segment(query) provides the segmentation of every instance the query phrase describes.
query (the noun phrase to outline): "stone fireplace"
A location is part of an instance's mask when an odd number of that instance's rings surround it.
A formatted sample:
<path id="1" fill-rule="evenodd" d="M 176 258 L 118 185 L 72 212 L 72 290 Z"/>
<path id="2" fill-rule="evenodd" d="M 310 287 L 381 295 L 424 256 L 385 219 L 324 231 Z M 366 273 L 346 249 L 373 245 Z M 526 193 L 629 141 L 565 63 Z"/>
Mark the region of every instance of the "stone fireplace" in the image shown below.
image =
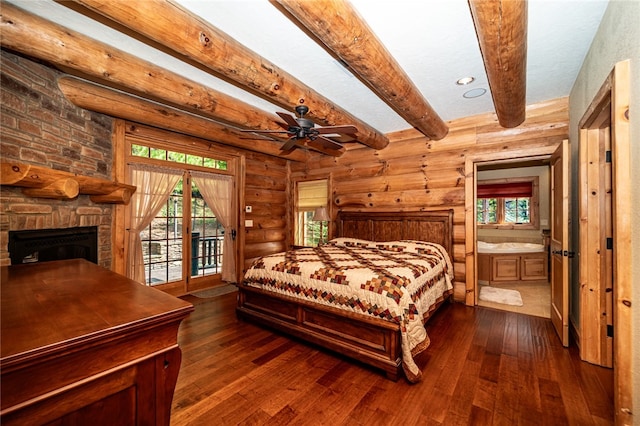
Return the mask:
<path id="1" fill-rule="evenodd" d="M 111 230 L 112 206 L 94 204 L 90 201 L 88 196 L 80 196 L 73 200 L 66 201 L 31 198 L 23 195 L 20 188 L 2 187 L 0 191 L 0 198 L 2 202 L 0 217 L 0 257 L 3 265 L 15 264 L 18 254 L 12 253 L 11 236 L 24 232 L 26 236 L 31 231 L 49 231 L 54 230 L 62 234 L 72 234 L 75 230 L 91 227 L 95 229 L 96 239 L 96 263 L 107 268 L 111 267 L 112 254 L 111 249 Z"/>
<path id="2" fill-rule="evenodd" d="M 1 89 L 2 93 L 0 131 L 2 135 L 0 146 L 3 161 L 13 160 L 86 176 L 110 179 L 113 157 L 111 136 L 113 122 L 112 118 L 76 107 L 63 96 L 57 85 L 57 79 L 62 73 L 55 69 L 16 54 L 2 50 L 0 54 Z M 112 268 L 111 232 L 113 205 L 95 203 L 90 200 L 88 195 L 80 195 L 70 200 L 48 199 L 25 196 L 20 188 L 9 186 L 0 186 L 0 265 L 10 265 L 13 261 L 9 249 L 9 232 L 54 229 L 59 230 L 89 227 L 95 227 L 97 235 L 97 263 L 103 267 Z"/>

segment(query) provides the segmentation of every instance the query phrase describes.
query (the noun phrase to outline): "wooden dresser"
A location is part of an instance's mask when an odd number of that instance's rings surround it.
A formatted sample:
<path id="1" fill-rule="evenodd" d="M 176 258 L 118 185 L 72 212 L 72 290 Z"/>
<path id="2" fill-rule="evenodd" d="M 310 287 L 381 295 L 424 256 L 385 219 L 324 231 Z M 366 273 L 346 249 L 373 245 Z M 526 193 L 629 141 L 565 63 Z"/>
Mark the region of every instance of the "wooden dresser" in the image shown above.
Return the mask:
<path id="1" fill-rule="evenodd" d="M 141 284 L 84 260 L 68 260 L 1 267 L 1 277 L 0 422 L 3 426 L 15 424 L 67 424 L 168 425 L 173 394 L 181 362 L 181 352 L 176 341 L 179 324 L 193 309 L 192 304 Z"/>

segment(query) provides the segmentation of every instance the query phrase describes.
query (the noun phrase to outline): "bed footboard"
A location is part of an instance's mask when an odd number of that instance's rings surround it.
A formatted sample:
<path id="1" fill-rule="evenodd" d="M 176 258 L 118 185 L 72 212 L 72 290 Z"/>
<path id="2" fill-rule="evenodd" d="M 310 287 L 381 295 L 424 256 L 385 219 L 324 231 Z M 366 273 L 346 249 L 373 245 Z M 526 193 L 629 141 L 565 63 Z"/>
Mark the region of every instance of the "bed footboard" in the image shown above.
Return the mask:
<path id="1" fill-rule="evenodd" d="M 237 315 L 242 318 L 256 320 L 259 324 L 271 327 L 377 368 L 383 370 L 388 378 L 395 381 L 401 376 L 401 338 L 399 325 L 386 321 L 342 311 L 327 306 L 310 303 L 282 295 L 265 292 L 259 289 L 242 285 L 239 289 Z"/>

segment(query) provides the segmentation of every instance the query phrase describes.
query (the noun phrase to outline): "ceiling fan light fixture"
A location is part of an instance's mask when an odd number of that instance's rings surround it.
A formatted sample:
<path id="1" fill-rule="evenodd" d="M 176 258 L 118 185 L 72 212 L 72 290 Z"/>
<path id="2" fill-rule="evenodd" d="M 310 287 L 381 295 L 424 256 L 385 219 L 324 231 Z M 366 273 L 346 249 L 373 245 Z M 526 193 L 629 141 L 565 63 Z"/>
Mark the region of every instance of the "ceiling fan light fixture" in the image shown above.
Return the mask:
<path id="1" fill-rule="evenodd" d="M 475 77 L 470 76 L 468 77 L 464 77 L 457 80 L 456 83 L 457 85 L 461 85 L 462 86 L 467 85 L 475 81 Z"/>
<path id="2" fill-rule="evenodd" d="M 309 110 L 308 106 L 304 105 L 299 105 L 295 107 L 298 118 L 281 112 L 275 112 L 285 123 L 275 122 L 284 130 L 240 130 L 244 132 L 251 132 L 259 134 L 264 133 L 268 134 L 277 133 L 284 133 L 288 135 L 288 140 L 281 146 L 281 151 L 288 152 L 295 148 L 296 145 L 300 146 L 309 147 L 318 151 L 338 156 L 345 150 L 340 141 L 332 139 L 335 137 L 343 142 L 348 142 L 356 140 L 355 135 L 358 131 L 356 127 L 352 125 L 337 125 L 321 127 L 315 127 L 315 123 L 310 119 L 306 118 L 305 115 Z M 313 141 L 313 145 L 308 143 Z"/>

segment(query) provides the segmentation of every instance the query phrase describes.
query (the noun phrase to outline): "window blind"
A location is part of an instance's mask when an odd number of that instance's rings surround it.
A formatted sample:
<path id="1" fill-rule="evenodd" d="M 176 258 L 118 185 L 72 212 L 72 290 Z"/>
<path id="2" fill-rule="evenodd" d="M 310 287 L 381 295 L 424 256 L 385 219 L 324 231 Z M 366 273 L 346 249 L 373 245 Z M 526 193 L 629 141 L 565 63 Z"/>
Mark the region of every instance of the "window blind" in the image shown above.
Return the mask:
<path id="1" fill-rule="evenodd" d="M 478 184 L 477 189 L 477 198 L 519 198 L 532 197 L 533 191 L 533 184 L 530 182 L 515 182 L 491 184 Z"/>
<path id="2" fill-rule="evenodd" d="M 298 209 L 305 210 L 314 209 L 318 207 L 327 205 L 328 189 L 327 180 L 306 181 L 298 182 L 298 186 L 297 197 L 298 195 L 297 203 Z"/>

